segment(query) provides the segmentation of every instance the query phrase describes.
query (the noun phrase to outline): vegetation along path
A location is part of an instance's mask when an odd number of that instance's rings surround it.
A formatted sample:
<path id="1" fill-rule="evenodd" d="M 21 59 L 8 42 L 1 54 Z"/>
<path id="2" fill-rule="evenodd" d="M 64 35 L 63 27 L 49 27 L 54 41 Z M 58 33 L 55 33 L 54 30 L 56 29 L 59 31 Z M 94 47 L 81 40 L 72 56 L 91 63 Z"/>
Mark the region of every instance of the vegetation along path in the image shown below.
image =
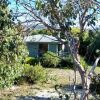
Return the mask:
<path id="1" fill-rule="evenodd" d="M 46 68 L 47 72 L 48 70 L 49 75 L 49 79 L 47 83 L 43 84 L 38 83 L 33 85 L 24 84 L 19 86 L 13 86 L 13 87 L 2 90 L 0 90 L 0 100 L 50 100 L 50 98 L 56 98 L 59 100 L 57 97 L 60 95 L 55 91 L 55 90 L 54 86 L 58 84 L 59 85 L 61 84 L 63 87 L 63 89 L 67 89 L 65 88 L 71 84 L 73 84 L 74 74 L 75 74 L 73 70 L 69 69 L 65 69 L 53 68 Z M 80 78 L 78 72 L 77 74 L 77 84 L 81 83 L 80 82 Z M 96 71 L 99 72 L 100 70 L 100 68 L 97 68 Z M 55 100 L 57 99 L 53 99 Z"/>
<path id="2" fill-rule="evenodd" d="M 46 68 L 46 69 L 49 73 L 49 79 L 47 83 L 46 84 L 42 84 L 38 83 L 33 85 L 23 84 L 25 85 L 15 86 L 13 87 L 8 89 L 2 90 L 0 90 L 0 100 L 25 100 L 23 99 L 28 100 L 32 100 L 33 96 L 35 96 L 39 98 L 39 97 L 43 97 L 47 98 L 49 97 L 53 97 L 57 96 L 58 98 L 58 93 L 55 91 L 54 86 L 58 84 L 58 85 L 61 84 L 63 85 L 61 86 L 66 86 L 67 84 L 71 84 L 73 80 L 74 76 L 74 71 L 69 69 L 65 69 L 53 68 Z M 77 82 L 81 82 L 80 81 L 78 77 L 77 80 Z M 77 72 L 77 77 L 80 75 Z M 36 97 L 35 99 L 37 100 Z"/>

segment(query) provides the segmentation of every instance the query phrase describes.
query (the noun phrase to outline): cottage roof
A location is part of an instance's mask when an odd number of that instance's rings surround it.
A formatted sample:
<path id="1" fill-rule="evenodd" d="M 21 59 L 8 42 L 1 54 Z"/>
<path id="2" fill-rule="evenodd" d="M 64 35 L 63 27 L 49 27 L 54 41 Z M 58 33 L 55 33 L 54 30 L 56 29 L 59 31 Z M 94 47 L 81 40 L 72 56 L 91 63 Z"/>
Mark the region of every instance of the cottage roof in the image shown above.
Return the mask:
<path id="1" fill-rule="evenodd" d="M 45 35 L 41 34 L 43 35 L 39 34 L 38 35 L 26 36 L 24 39 L 25 42 L 47 42 L 47 43 L 49 42 L 53 42 L 56 43 L 54 42 L 58 43 L 59 42 L 56 37 L 51 36 L 47 35 Z"/>

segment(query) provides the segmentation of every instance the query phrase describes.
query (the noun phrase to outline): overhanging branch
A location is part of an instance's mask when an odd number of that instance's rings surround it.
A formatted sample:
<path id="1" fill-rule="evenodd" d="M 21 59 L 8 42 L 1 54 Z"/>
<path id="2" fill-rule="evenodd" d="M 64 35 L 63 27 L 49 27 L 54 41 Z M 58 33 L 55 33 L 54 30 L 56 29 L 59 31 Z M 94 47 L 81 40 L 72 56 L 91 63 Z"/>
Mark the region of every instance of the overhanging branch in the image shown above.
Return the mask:
<path id="1" fill-rule="evenodd" d="M 92 76 L 97 65 L 100 59 L 100 57 L 98 57 L 95 61 L 95 62 L 91 69 L 89 73 L 89 76 Z"/>

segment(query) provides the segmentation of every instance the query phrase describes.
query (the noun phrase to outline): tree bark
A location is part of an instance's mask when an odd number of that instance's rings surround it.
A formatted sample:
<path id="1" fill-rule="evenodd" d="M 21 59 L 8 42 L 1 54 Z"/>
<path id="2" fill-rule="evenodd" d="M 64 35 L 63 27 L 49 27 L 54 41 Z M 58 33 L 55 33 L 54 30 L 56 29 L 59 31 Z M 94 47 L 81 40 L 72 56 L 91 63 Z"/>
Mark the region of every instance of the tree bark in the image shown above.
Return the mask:
<path id="1" fill-rule="evenodd" d="M 78 58 L 80 58 L 78 56 L 78 52 L 77 52 L 79 47 L 77 46 L 76 48 L 76 43 L 72 41 L 74 43 L 71 43 L 71 40 L 69 43 L 68 41 L 70 52 L 71 56 L 72 54 L 74 64 L 76 68 L 77 68 L 79 73 L 81 77 L 82 84 L 83 92 L 81 96 L 80 100 L 88 100 L 89 89 L 90 87 L 91 79 L 94 73 L 94 69 L 96 68 L 97 64 L 100 59 L 100 57 L 97 58 L 89 73 L 87 76 L 87 73 L 81 64 Z M 68 35 L 67 38 L 68 39 L 69 39 Z M 75 41 L 78 43 L 80 42 Z M 73 37 L 72 38 L 73 40 Z"/>
<path id="2" fill-rule="evenodd" d="M 91 82 L 91 78 L 93 77 L 94 73 L 94 71 L 100 59 L 100 57 L 98 57 L 95 61 L 95 62 L 90 71 L 86 78 L 85 82 L 86 86 L 86 88 L 84 92 L 84 94 L 82 98 L 82 100 L 88 100 L 89 90 Z"/>

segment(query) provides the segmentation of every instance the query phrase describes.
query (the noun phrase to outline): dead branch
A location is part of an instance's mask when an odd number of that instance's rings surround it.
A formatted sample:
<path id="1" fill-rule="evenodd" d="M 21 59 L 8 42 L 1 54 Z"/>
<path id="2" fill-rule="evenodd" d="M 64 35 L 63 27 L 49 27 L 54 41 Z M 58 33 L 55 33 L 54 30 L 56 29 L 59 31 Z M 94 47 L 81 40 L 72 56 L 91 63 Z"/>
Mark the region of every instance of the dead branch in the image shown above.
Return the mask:
<path id="1" fill-rule="evenodd" d="M 98 57 L 95 61 L 95 62 L 91 69 L 89 73 L 89 76 L 92 76 L 97 65 L 100 59 L 100 57 Z"/>

